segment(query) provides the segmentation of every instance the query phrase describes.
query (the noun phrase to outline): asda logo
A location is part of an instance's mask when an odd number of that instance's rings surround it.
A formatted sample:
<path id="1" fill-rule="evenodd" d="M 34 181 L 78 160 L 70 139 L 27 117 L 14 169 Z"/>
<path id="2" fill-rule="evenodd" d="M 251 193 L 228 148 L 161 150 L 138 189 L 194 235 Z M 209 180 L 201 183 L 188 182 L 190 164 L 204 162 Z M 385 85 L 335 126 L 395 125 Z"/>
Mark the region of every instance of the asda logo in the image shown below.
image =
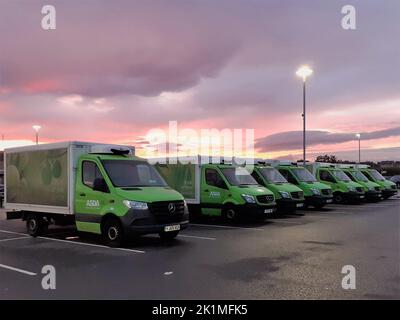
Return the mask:
<path id="1" fill-rule="evenodd" d="M 86 207 L 100 207 L 100 203 L 99 200 L 87 200 L 86 203 Z"/>

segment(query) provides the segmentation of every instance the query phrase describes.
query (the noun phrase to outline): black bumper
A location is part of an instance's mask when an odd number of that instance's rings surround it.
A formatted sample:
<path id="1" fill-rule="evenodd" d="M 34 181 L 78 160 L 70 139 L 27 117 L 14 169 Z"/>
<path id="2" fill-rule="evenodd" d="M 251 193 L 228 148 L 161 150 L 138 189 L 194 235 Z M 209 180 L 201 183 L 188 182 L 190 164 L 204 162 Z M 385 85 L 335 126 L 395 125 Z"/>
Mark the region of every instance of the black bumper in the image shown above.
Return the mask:
<path id="1" fill-rule="evenodd" d="M 382 197 L 384 198 L 388 198 L 397 194 L 397 190 L 393 189 L 386 189 L 382 190 Z"/>
<path id="2" fill-rule="evenodd" d="M 302 209 L 304 206 L 304 201 L 306 200 L 282 199 L 278 199 L 276 200 L 277 206 L 277 210 L 280 211 L 294 211 L 297 209 Z"/>
<path id="3" fill-rule="evenodd" d="M 121 217 L 122 224 L 126 235 L 139 235 L 159 233 L 164 231 L 166 226 L 171 226 L 180 225 L 179 230 L 182 230 L 188 227 L 189 221 L 189 216 L 188 212 L 181 214 L 176 215 L 172 214 L 163 216 L 157 216 L 152 213 L 148 210 L 138 210 L 130 209 L 125 216 Z"/>
<path id="4" fill-rule="evenodd" d="M 313 195 L 311 196 L 305 197 L 305 201 L 306 205 L 321 207 L 325 205 L 329 204 L 333 202 L 333 198 L 334 197 L 330 196 Z"/>
<path id="5" fill-rule="evenodd" d="M 247 217 L 261 218 L 265 218 L 271 215 L 276 212 L 276 203 L 272 203 L 270 204 L 262 205 L 256 204 L 252 204 L 238 205 L 237 208 L 238 213 L 243 217 L 249 216 Z"/>
<path id="6" fill-rule="evenodd" d="M 364 200 L 365 200 L 365 193 L 351 192 L 345 192 L 347 193 L 343 193 L 343 197 L 345 201 L 350 202 L 360 202 Z"/>
<path id="7" fill-rule="evenodd" d="M 365 194 L 366 200 L 373 201 L 377 201 L 381 199 L 382 197 L 382 193 L 378 191 L 367 191 Z"/>

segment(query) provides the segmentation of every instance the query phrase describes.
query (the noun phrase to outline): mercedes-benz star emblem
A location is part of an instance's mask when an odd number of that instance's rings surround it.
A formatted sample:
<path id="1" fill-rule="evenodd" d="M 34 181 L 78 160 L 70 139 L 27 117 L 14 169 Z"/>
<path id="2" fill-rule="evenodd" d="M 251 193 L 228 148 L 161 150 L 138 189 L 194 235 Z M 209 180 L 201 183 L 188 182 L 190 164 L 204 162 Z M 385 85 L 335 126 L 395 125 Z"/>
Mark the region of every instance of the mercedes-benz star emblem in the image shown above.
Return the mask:
<path id="1" fill-rule="evenodd" d="M 175 207 L 174 203 L 169 203 L 168 208 L 168 209 L 171 214 L 175 213 L 176 208 Z"/>

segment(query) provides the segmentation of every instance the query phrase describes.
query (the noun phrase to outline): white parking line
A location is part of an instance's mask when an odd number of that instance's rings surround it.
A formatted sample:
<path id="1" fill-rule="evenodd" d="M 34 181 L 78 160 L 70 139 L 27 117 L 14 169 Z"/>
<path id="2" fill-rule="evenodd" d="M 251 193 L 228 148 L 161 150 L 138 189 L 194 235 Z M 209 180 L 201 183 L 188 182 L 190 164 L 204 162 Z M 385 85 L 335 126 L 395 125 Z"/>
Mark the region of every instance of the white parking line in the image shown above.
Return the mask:
<path id="1" fill-rule="evenodd" d="M 119 248 L 109 247 L 104 245 L 100 245 L 88 243 L 79 242 L 66 240 L 52 238 L 46 237 L 36 237 L 39 239 L 44 239 L 52 241 L 67 243 L 78 245 L 90 246 L 102 248 L 118 250 L 123 251 L 125 251 L 137 253 L 145 253 L 145 251 L 132 249 L 123 248 Z"/>
<path id="2" fill-rule="evenodd" d="M 28 236 L 25 236 L 21 237 L 17 237 L 13 238 L 1 239 L 0 242 L 12 241 L 12 240 L 27 239 L 31 237 Z"/>
<path id="3" fill-rule="evenodd" d="M 189 224 L 193 226 L 208 227 L 220 228 L 235 229 L 242 229 L 249 230 L 260 231 L 264 231 L 264 229 L 258 228 L 247 227 L 229 226 L 222 225 L 206 224 L 198 224 L 196 223 L 192 224 L 193 223 Z"/>
<path id="4" fill-rule="evenodd" d="M 292 221 L 281 220 L 283 221 L 279 220 L 274 220 L 274 223 L 280 223 L 287 224 L 300 225 L 304 223 Z"/>
<path id="5" fill-rule="evenodd" d="M 79 245 L 83 245 L 96 247 L 124 251 L 132 252 L 137 253 L 145 253 L 145 251 L 132 249 L 122 248 L 116 248 L 110 247 L 103 245 L 99 245 L 88 243 L 78 242 L 52 238 L 46 237 L 37 237 L 38 239 L 42 239 L 67 243 Z M 15 234 L 27 236 L 26 238 L 29 238 L 27 234 L 15 232 L 4 230 L 0 230 L 0 232 L 12 234 Z"/>
<path id="6" fill-rule="evenodd" d="M 22 235 L 27 236 L 27 234 L 25 233 L 14 232 L 5 230 L 0 230 L 0 232 L 11 234 Z"/>
<path id="7" fill-rule="evenodd" d="M 181 234 L 177 236 L 180 237 L 193 238 L 197 239 L 206 240 L 211 240 L 215 241 L 216 239 L 217 238 L 209 237 L 197 236 L 189 235 L 185 235 Z"/>
<path id="8" fill-rule="evenodd" d="M 38 274 L 33 272 L 32 272 L 21 269 L 6 265 L 2 264 L 0 264 L 0 267 L 3 268 L 18 272 L 28 275 L 32 276 L 36 276 Z"/>
<path id="9" fill-rule="evenodd" d="M 391 205 L 370 205 L 366 208 L 392 208 L 395 206 Z"/>
<path id="10" fill-rule="evenodd" d="M 348 212 L 342 211 L 335 211 L 337 210 L 327 213 L 329 214 L 335 213 L 340 214 L 348 214 Z"/>

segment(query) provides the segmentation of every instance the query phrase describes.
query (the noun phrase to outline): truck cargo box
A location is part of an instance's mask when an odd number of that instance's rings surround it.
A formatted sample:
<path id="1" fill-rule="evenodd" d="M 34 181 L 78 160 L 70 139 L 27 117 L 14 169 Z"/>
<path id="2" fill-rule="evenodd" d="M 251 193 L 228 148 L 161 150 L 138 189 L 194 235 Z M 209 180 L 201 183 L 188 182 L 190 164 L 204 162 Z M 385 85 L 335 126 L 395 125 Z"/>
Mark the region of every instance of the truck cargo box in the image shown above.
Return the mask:
<path id="1" fill-rule="evenodd" d="M 102 147 L 106 147 L 106 144 L 98 144 L 83 142 L 64 142 L 60 143 L 37 145 L 6 149 L 4 154 L 5 166 L 5 201 L 4 205 L 7 210 L 19 210 L 65 214 L 74 214 L 74 193 L 76 164 L 81 154 L 96 152 L 96 148 L 100 152 Z"/>

